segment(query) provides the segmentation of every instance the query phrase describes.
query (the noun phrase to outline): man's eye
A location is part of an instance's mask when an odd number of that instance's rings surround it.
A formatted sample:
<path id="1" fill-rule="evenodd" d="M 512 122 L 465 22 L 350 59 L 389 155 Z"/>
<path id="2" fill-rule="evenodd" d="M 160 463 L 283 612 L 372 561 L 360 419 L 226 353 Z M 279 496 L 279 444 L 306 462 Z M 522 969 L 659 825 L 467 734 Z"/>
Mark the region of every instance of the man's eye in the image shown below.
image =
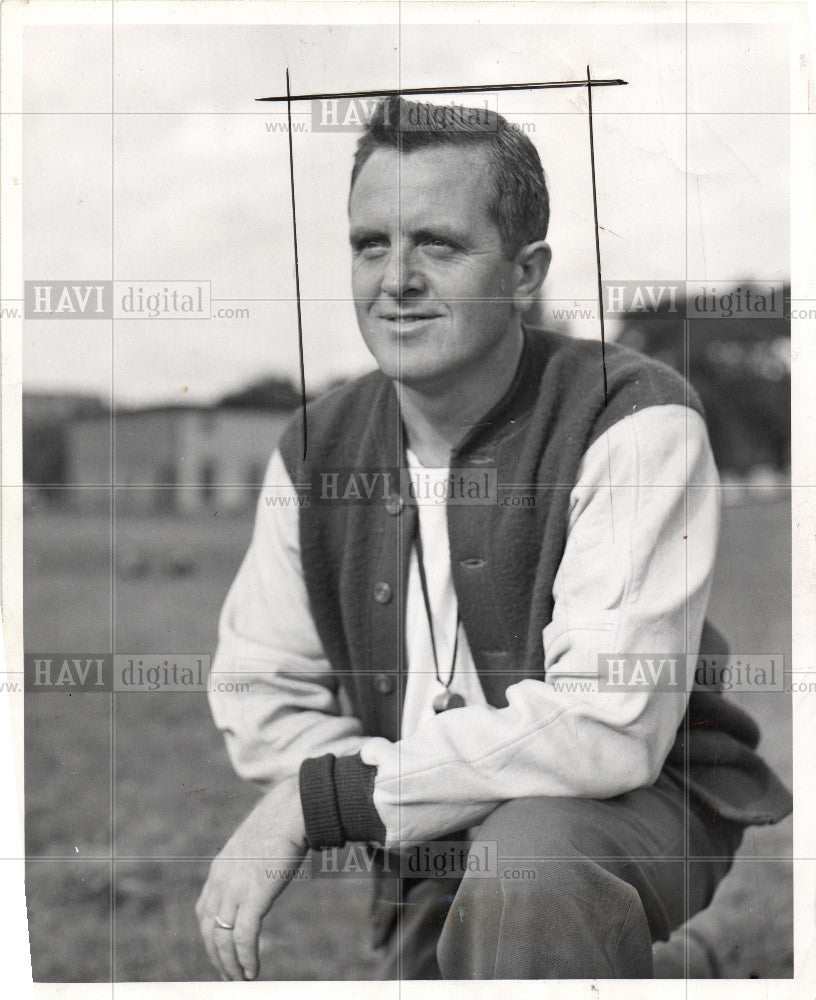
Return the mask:
<path id="1" fill-rule="evenodd" d="M 383 238 L 371 237 L 354 242 L 354 249 L 356 253 L 373 253 L 383 249 L 386 245 L 386 242 Z"/>
<path id="2" fill-rule="evenodd" d="M 430 248 L 435 251 L 443 251 L 452 252 L 459 248 L 454 243 L 447 238 L 440 236 L 427 237 L 423 242 L 425 246 Z"/>

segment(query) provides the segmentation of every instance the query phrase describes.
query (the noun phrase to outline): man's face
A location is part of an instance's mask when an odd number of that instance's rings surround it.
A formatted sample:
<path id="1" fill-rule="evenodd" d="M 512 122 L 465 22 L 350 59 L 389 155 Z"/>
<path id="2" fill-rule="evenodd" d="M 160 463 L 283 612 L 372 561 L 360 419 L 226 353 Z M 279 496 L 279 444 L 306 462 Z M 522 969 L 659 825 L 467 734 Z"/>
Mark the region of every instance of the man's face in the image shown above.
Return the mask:
<path id="1" fill-rule="evenodd" d="M 449 146 L 402 154 L 392 149 L 376 149 L 360 171 L 349 198 L 350 234 L 353 255 L 352 284 L 358 322 L 366 344 L 385 375 L 415 387 L 442 390 L 491 364 L 505 338 L 512 336 L 514 264 L 504 254 L 498 229 L 486 214 L 491 195 L 489 163 L 482 149 Z"/>

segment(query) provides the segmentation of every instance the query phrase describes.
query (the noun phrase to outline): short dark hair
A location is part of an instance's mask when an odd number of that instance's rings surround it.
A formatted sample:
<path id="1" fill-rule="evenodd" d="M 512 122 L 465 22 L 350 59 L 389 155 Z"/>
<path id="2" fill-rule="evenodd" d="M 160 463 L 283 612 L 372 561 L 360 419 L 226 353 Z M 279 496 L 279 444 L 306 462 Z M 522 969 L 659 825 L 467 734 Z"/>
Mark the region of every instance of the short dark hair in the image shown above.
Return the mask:
<path id="1" fill-rule="evenodd" d="M 534 145 L 524 133 L 514 128 L 500 115 L 485 108 L 469 108 L 408 101 L 396 95 L 379 102 L 358 143 L 351 176 L 351 189 L 368 158 L 377 148 L 394 148 L 403 153 L 443 145 L 482 146 L 488 155 L 492 173 L 493 195 L 487 211 L 498 228 L 504 253 L 512 260 L 523 245 L 546 238 L 549 219 L 549 200 L 545 176 L 538 153 Z"/>

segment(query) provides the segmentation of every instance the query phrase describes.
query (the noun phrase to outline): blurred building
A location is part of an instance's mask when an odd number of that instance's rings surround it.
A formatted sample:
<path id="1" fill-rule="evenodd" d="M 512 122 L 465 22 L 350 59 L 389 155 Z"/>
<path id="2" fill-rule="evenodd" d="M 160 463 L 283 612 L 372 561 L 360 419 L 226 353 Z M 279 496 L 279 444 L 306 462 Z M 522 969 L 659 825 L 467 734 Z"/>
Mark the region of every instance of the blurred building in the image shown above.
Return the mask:
<path id="1" fill-rule="evenodd" d="M 59 500 L 59 486 L 64 485 L 67 465 L 66 429 L 73 420 L 102 416 L 108 412 L 102 400 L 96 396 L 78 393 L 24 392 L 22 400 L 23 463 L 24 483 L 39 485 L 42 492 L 51 499 Z"/>
<path id="2" fill-rule="evenodd" d="M 270 456 L 291 415 L 287 412 L 243 408 L 174 406 L 117 412 L 113 419 L 108 415 L 75 419 L 66 428 L 66 483 L 110 485 L 112 458 L 117 512 L 179 511 L 191 513 L 205 509 L 236 510 L 253 506 Z M 72 504 L 89 510 L 110 503 L 105 490 L 83 488 L 71 491 Z"/>
<path id="3" fill-rule="evenodd" d="M 74 394 L 25 393 L 23 397 L 23 440 L 24 482 L 51 503 L 87 510 L 108 509 L 111 483 L 116 486 L 116 509 L 120 512 L 239 510 L 253 506 L 271 454 L 301 398 L 290 382 L 270 377 L 209 405 L 175 405 L 112 411 L 99 398 Z"/>

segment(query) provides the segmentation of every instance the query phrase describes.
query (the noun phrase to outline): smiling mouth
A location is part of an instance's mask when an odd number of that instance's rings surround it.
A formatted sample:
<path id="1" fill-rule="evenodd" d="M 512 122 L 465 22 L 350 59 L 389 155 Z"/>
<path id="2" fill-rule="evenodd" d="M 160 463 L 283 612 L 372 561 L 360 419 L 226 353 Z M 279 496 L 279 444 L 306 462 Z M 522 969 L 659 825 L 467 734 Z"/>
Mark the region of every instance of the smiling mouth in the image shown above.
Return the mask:
<path id="1" fill-rule="evenodd" d="M 376 316 L 379 320 L 398 325 L 409 325 L 424 322 L 435 319 L 440 318 L 442 314 L 406 313 L 398 314 L 383 314 Z"/>

